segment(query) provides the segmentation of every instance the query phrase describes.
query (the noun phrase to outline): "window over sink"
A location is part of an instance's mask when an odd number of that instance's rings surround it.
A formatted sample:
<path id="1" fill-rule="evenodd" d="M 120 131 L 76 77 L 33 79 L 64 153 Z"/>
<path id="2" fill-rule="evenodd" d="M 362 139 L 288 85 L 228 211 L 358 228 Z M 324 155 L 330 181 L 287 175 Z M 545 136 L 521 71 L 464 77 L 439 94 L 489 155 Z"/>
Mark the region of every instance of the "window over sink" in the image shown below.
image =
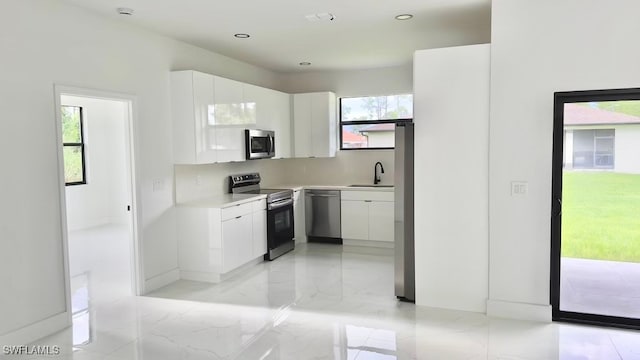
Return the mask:
<path id="1" fill-rule="evenodd" d="M 345 97 L 340 99 L 340 130 L 341 150 L 389 149 L 393 149 L 395 145 L 395 124 L 399 121 L 413 120 L 413 94 L 400 94 L 393 95 L 358 97 Z"/>

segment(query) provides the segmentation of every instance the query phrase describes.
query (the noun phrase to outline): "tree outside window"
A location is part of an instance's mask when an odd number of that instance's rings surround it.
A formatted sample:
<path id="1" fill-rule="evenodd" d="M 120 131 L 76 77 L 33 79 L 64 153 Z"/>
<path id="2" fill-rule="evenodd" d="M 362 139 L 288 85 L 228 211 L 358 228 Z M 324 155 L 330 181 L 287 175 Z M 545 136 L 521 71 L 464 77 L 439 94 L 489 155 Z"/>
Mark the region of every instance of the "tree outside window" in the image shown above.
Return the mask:
<path id="1" fill-rule="evenodd" d="M 82 107 L 76 106 L 62 106 L 61 110 L 62 116 L 62 128 L 63 148 L 65 183 L 65 185 L 75 185 L 86 184 L 85 156 L 84 152 L 83 121 L 83 114 Z"/>

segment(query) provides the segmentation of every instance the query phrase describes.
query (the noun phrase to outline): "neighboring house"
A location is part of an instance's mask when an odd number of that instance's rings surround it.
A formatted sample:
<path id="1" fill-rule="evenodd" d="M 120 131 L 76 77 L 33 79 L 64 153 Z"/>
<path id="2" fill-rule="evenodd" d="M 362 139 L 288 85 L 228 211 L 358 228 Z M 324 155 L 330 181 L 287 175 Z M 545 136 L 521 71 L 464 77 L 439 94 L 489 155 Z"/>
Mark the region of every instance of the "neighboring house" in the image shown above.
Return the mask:
<path id="1" fill-rule="evenodd" d="M 361 129 L 360 133 L 368 138 L 368 148 L 385 148 L 394 147 L 395 141 L 395 123 L 382 123 L 378 124 L 371 125 Z"/>
<path id="2" fill-rule="evenodd" d="M 626 114 L 609 111 L 586 105 L 566 104 L 564 112 L 564 169 L 603 169 L 624 173 L 640 173 L 640 159 L 638 155 L 640 148 L 640 117 Z"/>
<path id="3" fill-rule="evenodd" d="M 352 148 L 367 148 L 367 138 L 359 134 L 356 134 L 347 130 L 343 130 L 342 135 L 343 147 L 351 149 Z"/>

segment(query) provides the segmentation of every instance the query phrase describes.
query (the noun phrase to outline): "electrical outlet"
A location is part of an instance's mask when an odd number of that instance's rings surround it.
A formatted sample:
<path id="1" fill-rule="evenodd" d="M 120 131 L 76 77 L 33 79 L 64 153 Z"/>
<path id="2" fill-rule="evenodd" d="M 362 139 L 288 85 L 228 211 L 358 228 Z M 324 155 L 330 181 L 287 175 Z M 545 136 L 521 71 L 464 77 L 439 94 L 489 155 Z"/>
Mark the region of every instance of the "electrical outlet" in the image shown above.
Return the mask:
<path id="1" fill-rule="evenodd" d="M 523 196 L 527 194 L 528 192 L 528 183 L 523 181 L 512 181 L 511 184 L 511 196 Z"/>
<path id="2" fill-rule="evenodd" d="M 200 186 L 201 184 L 202 186 L 204 179 L 203 181 L 203 176 L 201 175 L 197 175 L 196 178 L 196 185 Z"/>

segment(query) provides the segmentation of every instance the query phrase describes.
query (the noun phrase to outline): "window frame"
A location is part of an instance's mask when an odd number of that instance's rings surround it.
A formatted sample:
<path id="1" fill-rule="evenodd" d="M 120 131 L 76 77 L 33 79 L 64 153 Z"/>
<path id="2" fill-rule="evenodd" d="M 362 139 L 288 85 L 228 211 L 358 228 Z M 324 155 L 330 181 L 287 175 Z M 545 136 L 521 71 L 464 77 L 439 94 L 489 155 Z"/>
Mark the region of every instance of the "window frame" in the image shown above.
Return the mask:
<path id="1" fill-rule="evenodd" d="M 387 124 L 391 123 L 395 124 L 405 122 L 409 122 L 413 121 L 413 117 L 409 118 L 386 119 L 374 120 L 354 120 L 342 121 L 342 100 L 346 98 L 353 98 L 376 97 L 386 96 L 407 95 L 413 95 L 411 92 L 406 94 L 373 95 L 367 96 L 350 96 L 340 97 L 338 106 L 339 114 L 338 123 L 340 142 L 340 150 L 350 151 L 354 150 L 358 151 L 375 150 L 394 150 L 396 146 L 390 147 L 376 147 L 354 148 L 344 148 L 343 130 L 344 126 L 355 125 Z"/>
<path id="2" fill-rule="evenodd" d="M 79 143 L 71 142 L 62 142 L 63 150 L 63 157 L 65 147 L 80 147 L 81 155 L 82 181 L 68 182 L 65 180 L 65 186 L 85 185 L 87 184 L 86 171 L 86 164 L 84 130 L 84 110 L 82 106 L 72 105 L 62 105 L 61 108 L 66 108 L 70 107 L 79 109 L 79 127 L 80 141 Z M 63 170 L 64 172 L 65 167 L 63 166 Z M 64 158 L 63 160 L 63 165 L 64 165 Z M 66 172 L 65 175 L 64 173 L 66 180 Z"/>

